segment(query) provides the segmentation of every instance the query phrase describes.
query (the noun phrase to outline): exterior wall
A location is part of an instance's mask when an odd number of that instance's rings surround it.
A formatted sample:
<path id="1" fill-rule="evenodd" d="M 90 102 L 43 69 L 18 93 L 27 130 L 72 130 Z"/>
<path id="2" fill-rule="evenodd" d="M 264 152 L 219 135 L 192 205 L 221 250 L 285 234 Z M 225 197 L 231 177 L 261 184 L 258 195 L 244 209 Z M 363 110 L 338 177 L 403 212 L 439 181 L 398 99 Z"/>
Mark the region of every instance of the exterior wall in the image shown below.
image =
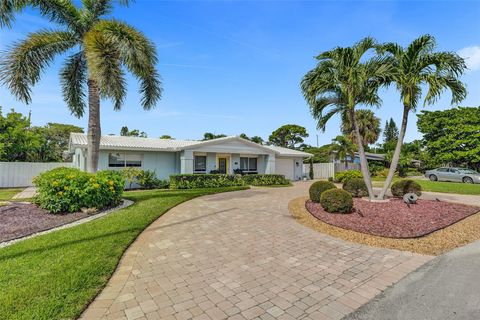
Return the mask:
<path id="1" fill-rule="evenodd" d="M 180 173 L 179 167 L 177 165 L 179 156 L 178 153 L 170 152 L 125 152 L 128 153 L 142 154 L 142 167 L 139 169 L 154 171 L 159 179 L 169 179 L 169 176 L 173 174 Z M 110 168 L 108 165 L 108 157 L 109 153 L 116 152 L 124 152 L 122 151 L 115 151 L 101 150 L 99 156 L 99 170 L 120 170 L 124 168 L 120 167 L 116 167 Z"/>
<path id="2" fill-rule="evenodd" d="M 72 157 L 72 165 L 76 168 L 80 169 L 81 170 L 86 170 L 86 150 L 85 150 L 81 148 L 76 148 Z"/>

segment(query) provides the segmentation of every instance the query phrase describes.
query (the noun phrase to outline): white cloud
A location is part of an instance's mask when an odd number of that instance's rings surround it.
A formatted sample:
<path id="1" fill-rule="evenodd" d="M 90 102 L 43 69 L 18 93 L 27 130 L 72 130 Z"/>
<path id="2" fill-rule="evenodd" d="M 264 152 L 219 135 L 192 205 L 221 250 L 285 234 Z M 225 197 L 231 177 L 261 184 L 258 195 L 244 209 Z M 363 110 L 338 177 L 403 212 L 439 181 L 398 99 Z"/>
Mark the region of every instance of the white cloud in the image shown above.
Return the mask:
<path id="1" fill-rule="evenodd" d="M 459 50 L 458 53 L 463 59 L 464 57 L 467 66 L 471 71 L 478 70 L 480 69 L 480 46 L 470 46 Z"/>

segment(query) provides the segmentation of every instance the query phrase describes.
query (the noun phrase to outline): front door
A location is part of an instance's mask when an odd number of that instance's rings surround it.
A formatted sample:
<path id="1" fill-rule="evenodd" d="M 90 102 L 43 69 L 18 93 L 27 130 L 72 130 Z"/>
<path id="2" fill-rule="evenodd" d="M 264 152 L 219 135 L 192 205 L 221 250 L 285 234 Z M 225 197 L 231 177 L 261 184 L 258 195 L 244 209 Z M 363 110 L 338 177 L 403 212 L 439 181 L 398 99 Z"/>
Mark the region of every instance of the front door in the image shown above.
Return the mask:
<path id="1" fill-rule="evenodd" d="M 222 174 L 226 174 L 227 172 L 227 158 L 218 158 L 218 171 Z"/>

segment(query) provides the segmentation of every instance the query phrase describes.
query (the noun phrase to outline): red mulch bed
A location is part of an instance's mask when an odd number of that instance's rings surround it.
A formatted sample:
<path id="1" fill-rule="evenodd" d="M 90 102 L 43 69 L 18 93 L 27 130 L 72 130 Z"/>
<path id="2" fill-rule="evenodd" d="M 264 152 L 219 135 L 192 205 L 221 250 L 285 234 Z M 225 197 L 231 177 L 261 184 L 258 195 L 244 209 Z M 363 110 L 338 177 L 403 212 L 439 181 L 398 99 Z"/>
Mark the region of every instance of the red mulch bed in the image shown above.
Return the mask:
<path id="1" fill-rule="evenodd" d="M 318 219 L 328 224 L 347 229 L 373 235 L 392 238 L 411 238 L 420 237 L 453 224 L 467 217 L 480 211 L 480 207 L 466 205 L 448 202 L 443 202 L 427 200 L 418 200 L 416 204 L 408 205 L 404 203 L 402 199 L 392 199 L 388 202 L 372 202 L 355 197 L 354 202 L 354 212 L 347 214 L 338 214 L 325 212 L 319 203 L 314 203 L 309 200 L 306 203 L 306 209 L 314 216 Z"/>
<path id="2" fill-rule="evenodd" d="M 66 214 L 51 214 L 35 205 L 28 203 L 13 203 L 5 206 L 0 206 L 0 242 L 11 240 L 29 235 L 63 225 L 89 216 L 88 213 L 79 212 Z"/>

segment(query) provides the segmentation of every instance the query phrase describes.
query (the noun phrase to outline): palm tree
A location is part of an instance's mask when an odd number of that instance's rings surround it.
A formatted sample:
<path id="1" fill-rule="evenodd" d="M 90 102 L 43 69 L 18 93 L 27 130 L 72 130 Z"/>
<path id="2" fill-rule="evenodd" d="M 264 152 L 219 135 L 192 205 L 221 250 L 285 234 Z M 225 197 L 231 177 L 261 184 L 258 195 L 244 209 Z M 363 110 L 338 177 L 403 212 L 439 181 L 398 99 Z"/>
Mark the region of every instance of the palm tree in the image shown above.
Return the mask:
<path id="1" fill-rule="evenodd" d="M 374 197 L 368 165 L 358 124 L 355 115 L 355 109 L 358 104 L 379 106 L 381 102 L 378 92 L 379 86 L 388 84 L 389 65 L 384 58 L 376 56 L 365 60 L 365 53 L 376 46 L 376 42 L 371 38 L 365 38 L 351 47 L 338 47 L 320 54 L 317 58 L 318 62 L 317 66 L 306 74 L 302 80 L 301 87 L 303 94 L 311 109 L 312 114 L 318 122 L 317 127 L 324 131 L 326 123 L 336 114 L 347 117 L 352 125 L 359 154 L 362 174 L 368 189 L 370 200 Z"/>
<path id="2" fill-rule="evenodd" d="M 350 139 L 350 138 L 344 135 L 340 135 L 332 139 L 332 143 L 330 149 L 330 153 L 338 160 L 343 160 L 345 165 L 345 169 L 348 169 L 348 160 L 354 161 L 353 160 L 355 156 L 356 147 L 354 143 Z"/>
<path id="3" fill-rule="evenodd" d="M 423 102 L 424 106 L 435 103 L 445 90 L 450 90 L 452 94 L 451 104 L 457 103 L 463 100 L 466 96 L 467 92 L 465 86 L 458 78 L 465 71 L 466 67 L 464 60 L 455 53 L 449 52 L 434 52 L 436 44 L 434 37 L 430 35 L 424 35 L 414 40 L 407 48 L 403 48 L 399 45 L 395 43 L 388 43 L 380 46 L 378 51 L 384 55 L 392 66 L 392 76 L 391 80 L 395 82 L 397 90 L 400 92 L 400 97 L 403 104 L 403 117 L 395 150 L 393 154 L 388 175 L 381 192 L 378 198 L 384 198 L 387 190 L 391 183 L 399 162 L 403 142 L 407 125 L 408 117 L 410 111 L 415 111 L 421 99 L 422 93 L 422 86 L 427 86 L 428 90 Z"/>
<path id="4" fill-rule="evenodd" d="M 374 113 L 370 110 L 364 109 L 360 109 L 355 112 L 356 121 L 357 121 L 361 137 L 362 137 L 363 146 L 366 147 L 370 144 L 375 144 L 379 137 L 381 131 L 380 124 L 380 119 L 374 115 Z M 351 141 L 354 142 L 355 140 L 354 130 L 349 120 L 348 116 L 344 115 L 342 118 L 341 130 L 343 134 L 348 135 Z"/>
<path id="5" fill-rule="evenodd" d="M 118 20 L 101 18 L 111 13 L 114 4 L 114 0 L 82 0 L 82 7 L 78 7 L 70 0 L 19 1 L 15 0 L 2 0 L 0 4 L 0 27 L 11 27 L 16 13 L 28 7 L 38 9 L 42 15 L 62 28 L 43 30 L 29 34 L 26 39 L 13 45 L 0 61 L 0 81 L 7 86 L 16 98 L 27 104 L 31 102 L 31 88 L 39 81 L 42 71 L 51 64 L 55 56 L 70 52 L 60 72 L 61 85 L 63 97 L 72 114 L 78 117 L 83 117 L 86 107 L 86 88 L 88 88 L 88 110 L 89 114 L 88 127 L 87 170 L 93 172 L 97 171 L 101 132 L 100 123 L 100 98 L 113 99 L 115 111 L 120 109 L 126 96 L 126 84 L 124 67 L 140 80 L 141 105 L 147 110 L 153 108 L 161 97 L 162 92 L 160 78 L 155 68 L 157 60 L 155 45 L 139 31 L 127 24 Z M 128 5 L 129 0 L 117 0 L 121 5 Z"/>

